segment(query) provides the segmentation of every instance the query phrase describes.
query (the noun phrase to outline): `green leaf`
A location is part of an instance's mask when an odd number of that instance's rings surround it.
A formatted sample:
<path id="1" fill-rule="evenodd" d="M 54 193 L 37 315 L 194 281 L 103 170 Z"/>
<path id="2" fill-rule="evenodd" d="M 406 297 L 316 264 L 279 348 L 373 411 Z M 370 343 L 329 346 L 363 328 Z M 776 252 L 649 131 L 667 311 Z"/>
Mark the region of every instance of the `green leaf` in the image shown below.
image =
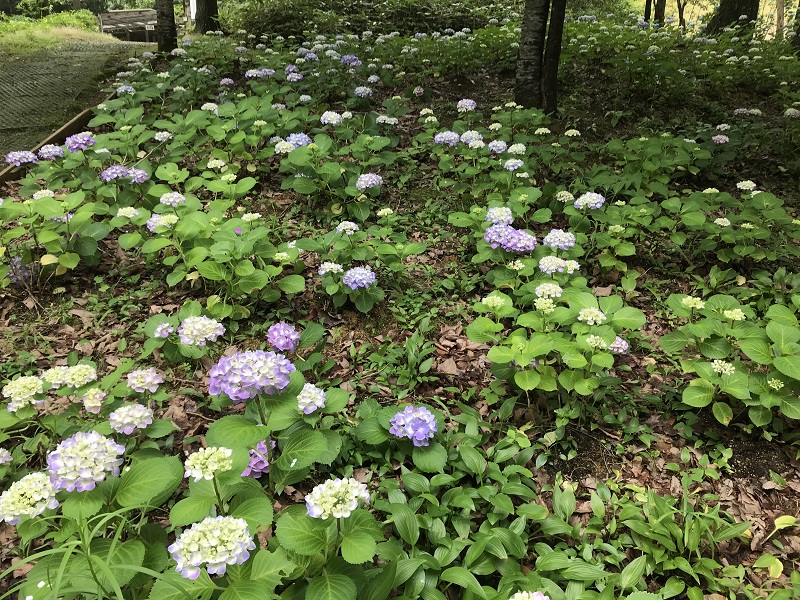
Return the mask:
<path id="1" fill-rule="evenodd" d="M 684 390 L 682 396 L 682 401 L 688 405 L 697 408 L 701 408 L 706 406 L 712 402 L 714 393 L 714 386 L 706 380 L 700 379 L 693 379 L 690 383 Z"/>
<path id="2" fill-rule="evenodd" d="M 206 441 L 209 446 L 252 449 L 259 442 L 265 439 L 267 435 L 264 428 L 259 426 L 242 415 L 229 415 L 217 420 L 210 426 L 206 435 Z"/>
<path id="3" fill-rule="evenodd" d="M 103 504 L 103 495 L 96 487 L 94 490 L 81 492 L 72 492 L 61 505 L 62 514 L 72 519 L 79 520 L 95 515 L 99 511 Z"/>
<path id="4" fill-rule="evenodd" d="M 609 574 L 601 567 L 576 560 L 572 562 L 570 566 L 562 571 L 560 575 L 567 580 L 590 581 L 601 581 Z"/>
<path id="5" fill-rule="evenodd" d="M 437 443 L 433 443 L 426 447 L 414 447 L 412 454 L 412 459 L 417 468 L 424 472 L 435 473 L 442 473 L 447 462 L 447 452 L 441 444 Z"/>
<path id="6" fill-rule="evenodd" d="M 475 475 L 482 476 L 487 468 L 487 461 L 477 449 L 467 445 L 459 445 L 458 450 L 462 460 L 469 471 Z"/>
<path id="7" fill-rule="evenodd" d="M 766 332 L 768 336 L 778 347 L 783 353 L 790 344 L 800 341 L 800 330 L 795 327 L 788 327 L 778 322 L 772 321 L 766 325 Z"/>
<path id="8" fill-rule="evenodd" d="M 281 584 L 283 579 L 288 576 L 296 569 L 296 565 L 287 558 L 286 551 L 282 548 L 278 548 L 274 551 L 262 550 L 257 553 L 252 564 L 251 579 L 255 581 L 260 581 L 265 590 L 273 591 L 275 587 Z"/>
<path id="9" fill-rule="evenodd" d="M 319 430 L 305 429 L 292 432 L 281 450 L 280 456 L 276 462 L 277 467 L 285 470 L 294 469 L 299 470 L 307 467 L 313 464 L 318 456 L 326 452 L 327 446 L 324 435 Z"/>
<path id="10" fill-rule="evenodd" d="M 763 339 L 757 338 L 747 338 L 739 342 L 739 346 L 742 352 L 750 359 L 758 364 L 764 365 L 768 365 L 772 363 L 772 355 L 769 343 Z"/>
<path id="11" fill-rule="evenodd" d="M 136 231 L 132 233 L 126 233 L 119 236 L 118 241 L 119 246 L 125 250 L 135 247 L 142 239 L 142 235 Z"/>
<path id="12" fill-rule="evenodd" d="M 265 528 L 272 524 L 274 513 L 273 503 L 268 497 L 255 497 L 245 500 L 240 504 L 231 512 L 231 516 L 246 519 L 249 530 L 254 532 L 262 528 Z"/>
<path id="13" fill-rule="evenodd" d="M 731 407 L 727 403 L 721 402 L 714 402 L 712 406 L 712 411 L 716 419 L 721 423 L 727 426 L 733 418 L 733 413 Z"/>
<path id="14" fill-rule="evenodd" d="M 389 505 L 396 530 L 402 539 L 411 546 L 415 546 L 419 538 L 420 530 L 416 515 L 412 509 L 407 504 L 397 503 L 393 503 Z"/>
<path id="15" fill-rule="evenodd" d="M 485 592 L 475 576 L 464 567 L 457 566 L 451 567 L 442 572 L 439 578 L 442 581 L 454 584 L 482 598 L 486 598 Z"/>
<path id="16" fill-rule="evenodd" d="M 130 469 L 122 474 L 115 496 L 115 500 L 121 507 L 127 507 L 151 505 L 155 506 L 159 505 L 171 495 L 178 486 L 183 478 L 183 465 L 177 456 L 151 458 L 135 462 Z"/>
<path id="17" fill-rule="evenodd" d="M 309 517 L 305 512 L 305 508 L 301 507 L 296 511 L 283 511 L 276 522 L 276 536 L 282 547 L 302 555 L 311 555 L 320 553 L 326 549 L 329 543 L 329 529 L 336 526 L 335 520 L 326 521 Z"/>
<path id="18" fill-rule="evenodd" d="M 634 587 L 638 582 L 642 580 L 647 563 L 647 555 L 643 555 L 630 562 L 623 570 L 620 575 L 619 585 L 621 590 L 625 590 Z"/>
<path id="19" fill-rule="evenodd" d="M 754 568 L 767 568 L 771 578 L 776 579 L 781 576 L 783 569 L 783 565 L 779 559 L 773 555 L 767 553 L 758 558 L 753 564 Z"/>
<path id="20" fill-rule="evenodd" d="M 800 380 L 800 355 L 793 355 L 791 356 L 784 356 L 776 357 L 773 362 L 776 369 L 785 375 L 797 380 Z"/>
<path id="21" fill-rule="evenodd" d="M 397 562 L 391 562 L 377 572 L 367 585 L 363 589 L 361 595 L 362 600 L 385 600 L 391 597 L 391 591 L 394 586 L 394 582 L 397 571 Z"/>
<path id="22" fill-rule="evenodd" d="M 132 567 L 141 567 L 145 554 L 145 546 L 140 540 L 130 540 L 114 546 L 112 551 L 110 543 L 108 552 L 101 548 L 95 549 L 95 540 L 92 545 L 93 553 L 103 562 L 107 565 L 117 585 L 123 586 L 133 578 L 136 572 Z M 100 572 L 98 578 L 103 586 L 111 588 L 112 582 L 106 573 Z"/>
<path id="23" fill-rule="evenodd" d="M 220 596 L 218 600 L 267 600 L 278 597 L 275 593 L 265 593 L 265 589 L 263 584 L 257 581 L 245 580 L 240 580 L 231 583 Z"/>
<path id="24" fill-rule="evenodd" d="M 374 558 L 376 551 L 376 542 L 368 532 L 361 530 L 342 532 L 341 550 L 343 559 L 351 564 L 361 564 L 370 561 Z"/>
<path id="25" fill-rule="evenodd" d="M 170 572 L 163 574 L 155 581 L 147 600 L 187 600 L 187 598 L 194 600 L 201 599 L 206 600 L 210 598 L 216 587 L 205 570 L 201 568 L 201 574 L 197 580 L 192 580 L 181 577 L 178 573 Z"/>
<path id="26" fill-rule="evenodd" d="M 477 317 L 474 321 L 467 326 L 466 332 L 469 339 L 474 342 L 479 343 L 486 343 L 495 339 L 495 334 L 503 330 L 503 325 L 497 323 L 486 317 Z"/>
<path id="27" fill-rule="evenodd" d="M 535 370 L 523 370 L 514 374 L 514 382 L 522 389 L 527 391 L 535 389 L 541 379 L 541 375 Z"/>
<path id="28" fill-rule="evenodd" d="M 80 261 L 80 257 L 77 253 L 68 252 L 67 253 L 61 254 L 58 258 L 59 264 L 69 269 L 74 269 L 78 265 Z"/>
<path id="29" fill-rule="evenodd" d="M 305 288 L 305 280 L 302 275 L 293 274 L 284 277 L 277 281 L 277 286 L 284 292 L 288 294 L 293 294 L 302 292 Z"/>
<path id="30" fill-rule="evenodd" d="M 306 600 L 355 600 L 357 589 L 354 581 L 345 575 L 335 574 L 323 574 L 312 579 L 309 583 L 305 596 Z"/>
<path id="31" fill-rule="evenodd" d="M 614 326 L 632 330 L 639 330 L 646 322 L 646 318 L 643 312 L 633 307 L 626 306 L 614 313 L 611 319 L 611 322 Z"/>
<path id="32" fill-rule="evenodd" d="M 199 496 L 191 496 L 181 500 L 174 505 L 170 511 L 169 515 L 170 523 L 177 528 L 201 521 L 209 515 L 213 502 L 211 498 Z"/>
<path id="33" fill-rule="evenodd" d="M 368 444 L 373 445 L 381 444 L 390 438 L 389 433 L 380 423 L 377 416 L 371 416 L 364 419 L 355 429 L 355 434 L 358 439 Z"/>
<path id="34" fill-rule="evenodd" d="M 798 320 L 794 313 L 787 307 L 782 305 L 774 304 L 769 307 L 765 316 L 769 320 L 777 322 L 789 327 L 798 327 Z"/>

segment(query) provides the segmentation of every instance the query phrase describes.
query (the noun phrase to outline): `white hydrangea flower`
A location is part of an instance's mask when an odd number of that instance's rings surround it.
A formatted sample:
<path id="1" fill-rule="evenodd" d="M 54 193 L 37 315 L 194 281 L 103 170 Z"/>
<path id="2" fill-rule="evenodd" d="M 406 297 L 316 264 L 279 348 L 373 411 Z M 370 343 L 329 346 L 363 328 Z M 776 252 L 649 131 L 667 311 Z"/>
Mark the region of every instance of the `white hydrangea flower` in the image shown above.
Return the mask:
<path id="1" fill-rule="evenodd" d="M 386 207 L 379 209 L 376 213 L 376 215 L 380 218 L 386 217 L 390 216 L 394 214 L 394 210 L 388 207 Z"/>
<path id="2" fill-rule="evenodd" d="M 201 479 L 212 480 L 216 472 L 224 472 L 230 470 L 233 465 L 231 449 L 222 447 L 210 447 L 203 448 L 188 456 L 185 462 L 185 477 L 194 477 L 194 481 L 198 483 Z"/>
<path id="3" fill-rule="evenodd" d="M 732 321 L 742 321 L 746 319 L 746 315 L 744 313 L 741 309 L 737 308 L 738 309 L 727 310 L 723 311 L 723 315 L 728 319 Z"/>
<path id="4" fill-rule="evenodd" d="M 485 306 L 491 310 L 498 310 L 506 305 L 506 299 L 498 295 L 491 295 L 484 297 L 481 301 Z"/>
<path id="5" fill-rule="evenodd" d="M 526 145 L 519 143 L 515 143 L 508 147 L 507 152 L 514 155 L 522 155 L 526 153 Z"/>
<path id="6" fill-rule="evenodd" d="M 547 282 L 541 284 L 536 287 L 534 291 L 535 295 L 539 298 L 550 298 L 561 297 L 563 290 L 558 284 L 554 283 Z"/>
<path id="7" fill-rule="evenodd" d="M 168 549 L 176 563 L 176 571 L 183 577 L 189 579 L 197 579 L 201 571 L 200 567 L 205 564 L 207 572 L 211 575 L 224 575 L 228 565 L 244 563 L 250 556 L 249 551 L 256 548 L 245 520 L 228 516 L 209 517 L 185 530 Z"/>
<path id="8" fill-rule="evenodd" d="M 702 299 L 695 297 L 691 296 L 687 296 L 681 300 L 682 305 L 690 310 L 695 309 L 702 309 L 705 307 L 705 303 Z"/>
<path id="9" fill-rule="evenodd" d="M 772 390 L 777 391 L 781 390 L 785 384 L 780 380 L 776 378 L 771 378 L 767 380 L 767 384 Z"/>
<path id="10" fill-rule="evenodd" d="M 325 392 L 320 388 L 310 383 L 306 383 L 297 398 L 300 411 L 307 415 L 312 413 L 325 406 L 326 400 Z"/>
<path id="11" fill-rule="evenodd" d="M 536 591 L 537 592 L 520 591 L 511 596 L 509 600 L 550 600 L 549 596 L 545 596 L 542 592 Z"/>
<path id="12" fill-rule="evenodd" d="M 8 463 L 12 461 L 13 459 L 11 452 L 4 448 L 0 448 L 0 465 Z"/>
<path id="13" fill-rule="evenodd" d="M 27 475 L 18 481 L 10 485 L 7 490 L 0 495 L 0 519 L 12 525 L 20 524 L 22 516 L 34 517 L 40 515 L 47 509 L 54 509 L 59 505 L 55 497 L 55 489 L 46 473 L 37 472 Z"/>
<path id="14" fill-rule="evenodd" d="M 514 271 L 520 271 L 525 268 L 525 264 L 522 260 L 516 259 L 516 260 L 509 262 L 507 265 L 508 268 Z"/>
<path id="15" fill-rule="evenodd" d="M 575 199 L 574 195 L 568 191 L 563 190 L 556 193 L 555 197 L 557 201 L 564 203 L 572 203 Z"/>
<path id="16" fill-rule="evenodd" d="M 321 264 L 318 271 L 318 275 L 325 275 L 329 273 L 339 273 L 343 272 L 343 267 L 339 264 L 334 262 L 326 261 Z"/>
<path id="17" fill-rule="evenodd" d="M 342 479 L 337 478 L 318 485 L 305 498 L 309 517 L 326 520 L 331 517 L 336 518 L 348 518 L 354 509 L 358 508 L 359 499 L 369 503 L 370 498 L 366 485 L 358 482 L 354 478 Z"/>
<path id="18" fill-rule="evenodd" d="M 607 319 L 606 315 L 598 309 L 593 307 L 588 307 L 580 309 L 578 316 L 578 320 L 586 323 L 591 326 L 595 325 L 599 325 L 605 322 Z"/>
<path id="19" fill-rule="evenodd" d="M 109 416 L 111 428 L 118 433 L 130 435 L 137 429 L 144 429 L 153 422 L 153 410 L 137 403 L 124 406 L 112 412 Z"/>
<path id="20" fill-rule="evenodd" d="M 534 307 L 541 312 L 546 315 L 553 313 L 555 310 L 556 306 L 554 302 L 551 298 L 546 298 L 538 298 L 534 300 Z"/>
<path id="21" fill-rule="evenodd" d="M 14 412 L 26 406 L 41 403 L 44 398 L 35 398 L 43 393 L 43 381 L 39 377 L 31 376 L 22 376 L 5 385 L 2 390 L 3 396 L 10 400 L 8 407 L 8 412 Z"/>
<path id="22" fill-rule="evenodd" d="M 182 344 L 200 347 L 204 347 L 208 341 L 215 342 L 219 337 L 225 333 L 225 327 L 220 323 L 214 319 L 204 316 L 192 316 L 185 318 L 177 330 Z"/>
<path id="23" fill-rule="evenodd" d="M 717 359 L 712 361 L 712 368 L 718 375 L 722 376 L 727 375 L 731 375 L 735 373 L 735 369 L 734 365 L 729 362 Z"/>
<path id="24" fill-rule="evenodd" d="M 95 414 L 99 414 L 103 401 L 107 394 L 97 387 L 88 389 L 81 398 L 85 410 L 90 413 Z"/>
<path id="25" fill-rule="evenodd" d="M 89 383 L 89 382 L 97 380 L 97 373 L 96 368 L 88 364 L 79 364 L 68 368 L 65 383 L 67 387 L 78 388 Z"/>
<path id="26" fill-rule="evenodd" d="M 586 338 L 586 342 L 592 349 L 599 350 L 604 350 L 608 349 L 608 344 L 599 336 L 595 335 L 591 335 Z"/>
<path id="27" fill-rule="evenodd" d="M 737 183 L 736 187 L 740 190 L 745 191 L 750 191 L 754 190 L 757 186 L 753 181 L 749 180 L 745 180 Z"/>
<path id="28" fill-rule="evenodd" d="M 118 209 L 117 214 L 118 217 L 124 217 L 130 219 L 132 219 L 139 215 L 140 211 L 133 207 L 122 207 Z"/>
<path id="29" fill-rule="evenodd" d="M 730 220 L 726 218 L 722 217 L 721 217 L 714 220 L 714 223 L 719 226 L 724 227 L 730 226 L 731 224 Z"/>

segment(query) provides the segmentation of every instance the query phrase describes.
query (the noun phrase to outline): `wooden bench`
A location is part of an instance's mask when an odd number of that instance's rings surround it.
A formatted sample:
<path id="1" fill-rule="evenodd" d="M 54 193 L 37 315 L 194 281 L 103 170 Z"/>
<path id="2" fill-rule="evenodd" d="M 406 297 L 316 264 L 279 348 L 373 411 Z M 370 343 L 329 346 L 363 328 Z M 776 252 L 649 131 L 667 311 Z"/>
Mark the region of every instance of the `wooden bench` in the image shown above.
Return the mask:
<path id="1" fill-rule="evenodd" d="M 153 9 L 131 9 L 127 10 L 115 10 L 99 14 L 98 16 L 101 32 L 113 35 L 118 38 L 124 35 L 126 40 L 131 41 L 131 34 L 140 34 L 133 37 L 141 37 L 141 32 L 144 32 L 145 41 L 150 42 L 150 38 L 151 32 L 154 32 L 157 22 L 157 12 Z"/>

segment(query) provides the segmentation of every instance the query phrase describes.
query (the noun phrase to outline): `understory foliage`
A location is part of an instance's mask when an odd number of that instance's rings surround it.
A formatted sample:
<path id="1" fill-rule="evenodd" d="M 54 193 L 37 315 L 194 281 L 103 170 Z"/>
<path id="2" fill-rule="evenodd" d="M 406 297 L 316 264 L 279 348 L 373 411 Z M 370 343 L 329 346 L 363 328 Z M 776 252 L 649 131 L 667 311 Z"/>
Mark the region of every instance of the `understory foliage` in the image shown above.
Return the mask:
<path id="1" fill-rule="evenodd" d="M 252 34 L 187 39 L 166 61 L 146 52 L 115 76 L 114 97 L 98 107 L 87 131 L 68 137 L 64 145 L 10 152 L 5 161 L 20 170 L 19 186 L 0 204 L 0 287 L 21 299 L 78 286 L 112 266 L 142 289 L 159 289 L 177 302 L 127 324 L 117 357 L 71 352 L 65 361 L 10 360 L 1 366 L 7 411 L 0 412 L 0 519 L 16 527 L 18 561 L 0 574 L 20 598 L 311 599 L 655 600 L 676 597 L 793 598 L 799 577 L 783 557 L 779 532 L 797 525 L 791 514 L 778 518 L 747 565 L 734 556 L 754 540 L 751 521 L 737 522 L 712 493 L 698 494 L 697 481 L 720 476 L 715 468 L 677 470 L 682 491 L 675 498 L 612 478 L 589 487 L 558 474 L 541 478 L 556 459 L 583 461 L 571 433 L 607 426 L 650 446 L 638 413 L 662 412 L 689 424 L 704 419 L 793 445 L 800 412 L 800 298 L 798 193 L 748 167 L 766 160 L 788 176 L 800 170 L 794 145 L 800 137 L 800 67 L 786 44 L 736 30 L 714 39 L 672 28 L 652 29 L 631 17 L 602 19 L 584 15 L 565 28 L 567 73 L 593 69 L 609 81 L 684 101 L 690 91 L 720 101 L 746 82 L 755 106 L 717 105 L 715 113 L 607 138 L 569 114 L 557 121 L 502 98 L 443 96 L 444 76 L 513 67 L 518 22 L 491 18 L 457 31 L 310 35 L 307 42 Z M 483 369 L 478 387 L 445 380 L 434 330 L 456 323 Z M 381 334 L 366 344 L 345 342 L 350 355 L 334 354 L 342 343 L 329 318 L 344 311 Z M 189 396 L 197 403 L 201 422 L 189 433 L 173 423 L 172 403 Z M 638 378 L 661 369 L 662 389 L 646 398 Z M 668 277 L 669 294 L 647 288 L 650 271 Z M 617 123 L 634 118 L 635 102 L 605 116 Z M 390 340 L 388 318 L 402 334 Z M 453 264 L 437 260 L 450 247 Z M 374 383 L 360 382 L 367 364 Z"/>

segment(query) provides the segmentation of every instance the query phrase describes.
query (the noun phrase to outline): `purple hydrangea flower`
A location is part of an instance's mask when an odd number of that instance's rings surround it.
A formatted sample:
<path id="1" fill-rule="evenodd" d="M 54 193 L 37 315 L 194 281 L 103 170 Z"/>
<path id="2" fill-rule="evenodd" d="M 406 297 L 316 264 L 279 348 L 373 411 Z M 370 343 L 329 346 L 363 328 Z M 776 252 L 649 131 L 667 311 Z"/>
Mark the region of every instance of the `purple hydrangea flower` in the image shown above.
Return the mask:
<path id="1" fill-rule="evenodd" d="M 457 108 L 458 112 L 470 112 L 476 110 L 478 104 L 474 100 L 470 99 L 461 99 L 457 104 Z"/>
<path id="2" fill-rule="evenodd" d="M 69 136 L 65 141 L 65 147 L 71 152 L 76 152 L 84 150 L 96 144 L 95 138 L 89 132 L 85 132 Z"/>
<path id="3" fill-rule="evenodd" d="M 615 354 L 626 355 L 629 349 L 629 343 L 618 335 L 615 340 L 612 344 L 608 346 L 608 350 Z"/>
<path id="4" fill-rule="evenodd" d="M 290 143 L 296 148 L 309 145 L 313 143 L 313 140 L 305 133 L 299 132 L 301 133 L 294 133 L 287 135 L 286 142 Z"/>
<path id="5" fill-rule="evenodd" d="M 506 142 L 501 140 L 495 140 L 490 142 L 487 146 L 490 151 L 496 154 L 500 154 L 506 151 L 508 146 Z"/>
<path id="6" fill-rule="evenodd" d="M 219 85 L 225 87 L 233 86 L 235 83 L 233 79 L 229 78 L 224 78 L 220 80 Z"/>
<path id="7" fill-rule="evenodd" d="M 524 162 L 520 159 L 513 158 L 505 161 L 503 167 L 508 171 L 512 172 L 524 166 Z"/>
<path id="8" fill-rule="evenodd" d="M 568 250 L 574 246 L 576 242 L 574 234 L 558 229 L 553 229 L 544 237 L 543 242 L 544 245 L 555 249 Z"/>
<path id="9" fill-rule="evenodd" d="M 343 279 L 343 284 L 353 290 L 360 288 L 367 288 L 374 284 L 376 280 L 375 273 L 367 267 L 354 267 L 345 272 Z"/>
<path id="10" fill-rule="evenodd" d="M 490 207 L 487 211 L 485 219 L 493 224 L 511 225 L 513 221 L 513 214 L 510 208 L 501 206 L 494 207 Z"/>
<path id="11" fill-rule="evenodd" d="M 307 415 L 311 414 L 317 410 L 325 407 L 326 401 L 325 393 L 322 389 L 311 383 L 306 383 L 297 398 L 300 411 Z"/>
<path id="12" fill-rule="evenodd" d="M 131 95 L 135 94 L 135 90 L 132 86 L 128 85 L 122 85 L 116 88 L 116 95 L 119 96 L 127 95 Z"/>
<path id="13" fill-rule="evenodd" d="M 381 176 L 377 174 L 371 173 L 367 173 L 359 176 L 356 182 L 355 186 L 359 191 L 363 191 L 370 188 L 379 187 L 383 181 Z"/>
<path id="14" fill-rule="evenodd" d="M 289 82 L 298 82 L 302 80 L 303 79 L 303 75 L 299 73 L 290 73 L 286 76 L 286 80 Z"/>
<path id="15" fill-rule="evenodd" d="M 38 153 L 39 157 L 44 160 L 51 160 L 58 157 L 63 157 L 65 153 L 64 149 L 60 146 L 49 144 L 41 147 Z"/>
<path id="16" fill-rule="evenodd" d="M 279 322 L 269 327 L 267 334 L 268 341 L 271 345 L 279 350 L 287 352 L 295 352 L 301 336 L 299 332 L 290 324 L 283 322 Z"/>
<path id="17" fill-rule="evenodd" d="M 132 168 L 128 171 L 133 183 L 141 184 L 149 180 L 149 174 L 145 171 L 141 169 L 136 168 Z"/>
<path id="18" fill-rule="evenodd" d="M 416 86 L 413 90 L 413 95 L 417 97 L 421 97 L 425 92 L 424 88 L 420 86 Z"/>
<path id="19" fill-rule="evenodd" d="M 389 431 L 393 435 L 403 438 L 407 438 L 411 440 L 415 446 L 428 446 L 437 431 L 437 426 L 434 415 L 425 407 L 419 407 L 407 406 L 404 410 L 395 414 L 390 421 L 391 427 Z"/>
<path id="20" fill-rule="evenodd" d="M 130 176 L 130 170 L 126 167 L 122 165 L 112 165 L 100 173 L 100 178 L 104 181 L 109 182 L 113 180 Z"/>
<path id="21" fill-rule="evenodd" d="M 355 68 L 362 66 L 363 62 L 354 55 L 350 54 L 345 54 L 340 57 L 340 64 Z"/>
<path id="22" fill-rule="evenodd" d="M 284 355 L 257 350 L 237 353 L 229 357 L 223 357 L 210 371 L 209 393 L 213 395 L 226 394 L 236 403 L 245 401 L 262 393 L 274 394 L 286 388 L 290 380 L 290 374 L 295 371 L 295 367 Z"/>
<path id="23" fill-rule="evenodd" d="M 507 251 L 516 252 L 532 252 L 536 247 L 537 243 L 535 237 L 524 231 L 518 230 L 511 226 L 502 223 L 498 223 L 487 228 L 484 233 L 484 240 L 493 248 L 500 247 Z"/>
<path id="24" fill-rule="evenodd" d="M 269 440 L 269 447 L 266 440 L 262 440 L 257 444 L 255 449 L 249 450 L 250 460 L 246 468 L 242 473 L 243 477 L 259 478 L 261 475 L 269 472 L 270 451 L 275 449 L 276 445 L 275 441 Z"/>
<path id="25" fill-rule="evenodd" d="M 456 146 L 460 140 L 460 136 L 456 132 L 450 131 L 446 131 L 438 133 L 434 136 L 434 143 L 440 144 L 444 144 L 450 146 Z"/>
<path id="26" fill-rule="evenodd" d="M 300 69 L 294 64 L 290 64 L 285 67 L 284 72 L 286 74 L 295 73 L 299 72 Z"/>
<path id="27" fill-rule="evenodd" d="M 56 490 L 64 489 L 68 491 L 86 491 L 94 489 L 97 483 L 102 482 L 109 473 L 114 476 L 119 475 L 124 447 L 94 431 L 89 432 L 79 432 L 61 442 L 46 458 L 51 481 Z"/>
<path id="28" fill-rule="evenodd" d="M 22 151 L 13 151 L 8 153 L 5 158 L 5 162 L 15 166 L 19 166 L 30 163 L 38 163 L 38 157 L 31 151 L 24 150 Z"/>

